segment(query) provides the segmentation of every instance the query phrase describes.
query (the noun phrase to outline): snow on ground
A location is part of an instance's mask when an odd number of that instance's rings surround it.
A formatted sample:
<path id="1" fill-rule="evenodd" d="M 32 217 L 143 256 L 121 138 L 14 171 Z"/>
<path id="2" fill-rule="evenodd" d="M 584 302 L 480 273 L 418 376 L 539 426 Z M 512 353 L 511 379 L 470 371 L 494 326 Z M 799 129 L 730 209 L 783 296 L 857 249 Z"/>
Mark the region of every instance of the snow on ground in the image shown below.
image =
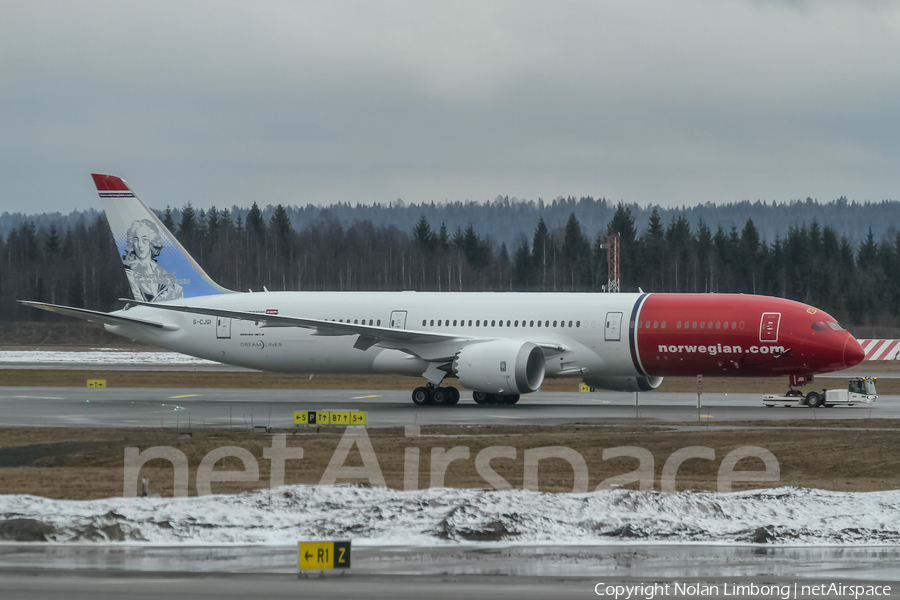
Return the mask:
<path id="1" fill-rule="evenodd" d="M 784 545 L 833 544 L 900 544 L 900 491 L 861 493 L 785 488 L 730 493 L 688 492 L 669 494 L 623 490 L 606 490 L 583 494 L 550 494 L 517 490 L 429 489 L 411 492 L 344 485 L 325 487 L 296 485 L 244 494 L 181 498 L 114 498 L 90 501 L 61 501 L 25 495 L 0 496 L 0 540 L 19 541 L 148 543 L 155 545 L 292 544 L 301 539 L 351 539 L 358 545 L 427 545 L 477 543 L 551 544 L 670 543 L 766 543 Z"/>
<path id="2" fill-rule="evenodd" d="M 0 351 L 0 364 L 73 364 L 126 365 L 157 364 L 162 365 L 217 365 L 221 363 L 198 358 L 175 352 L 159 352 L 151 351 L 147 352 L 116 350 L 106 350 L 97 348 L 86 351 Z"/>

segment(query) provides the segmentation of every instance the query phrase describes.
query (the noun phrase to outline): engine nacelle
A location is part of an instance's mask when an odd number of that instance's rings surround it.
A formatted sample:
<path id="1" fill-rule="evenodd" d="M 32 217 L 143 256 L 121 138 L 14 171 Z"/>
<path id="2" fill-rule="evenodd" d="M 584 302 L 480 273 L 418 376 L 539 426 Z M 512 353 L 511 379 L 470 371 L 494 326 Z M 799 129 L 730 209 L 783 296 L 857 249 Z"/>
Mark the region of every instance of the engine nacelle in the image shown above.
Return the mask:
<path id="1" fill-rule="evenodd" d="M 543 381 L 545 373 L 545 357 L 542 349 L 534 343 L 511 340 L 498 340 L 465 346 L 458 354 L 453 363 L 454 372 L 464 386 L 477 391 L 500 394 L 527 394 L 539 389 Z"/>
<path id="2" fill-rule="evenodd" d="M 663 381 L 663 377 L 598 377 L 596 378 L 585 378 L 584 383 L 592 387 L 613 391 L 626 392 L 646 392 L 651 391 L 659 387 Z"/>

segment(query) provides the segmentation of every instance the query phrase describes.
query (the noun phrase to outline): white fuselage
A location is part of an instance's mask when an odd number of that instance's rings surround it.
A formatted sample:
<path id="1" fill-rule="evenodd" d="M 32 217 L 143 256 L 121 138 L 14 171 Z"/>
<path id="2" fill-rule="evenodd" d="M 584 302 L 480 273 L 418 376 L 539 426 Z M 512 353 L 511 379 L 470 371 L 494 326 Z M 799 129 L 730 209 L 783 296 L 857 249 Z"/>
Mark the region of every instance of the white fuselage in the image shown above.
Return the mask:
<path id="1" fill-rule="evenodd" d="M 517 293 L 328 292 L 266 292 L 205 296 L 167 303 L 259 313 L 345 322 L 486 339 L 513 339 L 561 346 L 561 351 L 547 353 L 546 376 L 551 377 L 576 371 L 626 377 L 638 375 L 629 349 L 628 320 L 639 294 Z M 168 331 L 128 325 L 106 326 L 111 332 L 182 353 L 234 365 L 263 370 L 290 373 L 399 373 L 420 376 L 428 363 L 398 349 L 386 349 L 374 346 L 362 351 L 353 347 L 358 335 L 315 335 L 313 330 L 296 327 L 262 327 L 252 321 L 171 312 L 147 306 L 138 306 L 116 313 L 178 326 Z M 436 354 L 453 355 L 453 342 L 445 342 Z M 610 323 L 607 314 L 620 315 Z"/>

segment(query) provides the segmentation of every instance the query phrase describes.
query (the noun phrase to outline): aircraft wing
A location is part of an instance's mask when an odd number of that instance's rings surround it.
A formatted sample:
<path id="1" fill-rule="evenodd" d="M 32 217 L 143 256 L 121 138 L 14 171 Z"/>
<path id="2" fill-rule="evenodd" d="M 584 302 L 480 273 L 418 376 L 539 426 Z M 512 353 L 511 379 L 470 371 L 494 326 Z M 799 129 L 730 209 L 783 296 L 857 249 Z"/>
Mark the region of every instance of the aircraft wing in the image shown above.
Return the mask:
<path id="1" fill-rule="evenodd" d="M 148 320 L 129 317 L 96 311 L 71 307 L 63 306 L 40 302 L 18 300 L 22 304 L 50 312 L 53 312 L 99 324 L 119 325 L 126 324 L 137 324 L 151 327 L 159 329 L 170 330 L 178 329 L 178 326 Z"/>
<path id="2" fill-rule="evenodd" d="M 214 308 L 142 302 L 122 298 L 124 302 L 165 310 L 258 322 L 263 327 L 297 327 L 315 330 L 313 335 L 328 336 L 360 335 L 355 347 L 364 350 L 376 344 L 386 347 L 396 347 L 409 344 L 426 344 L 477 339 L 463 336 L 366 325 L 307 318 Z"/>
<path id="3" fill-rule="evenodd" d="M 121 300 L 134 305 L 141 305 L 163 310 L 259 322 L 262 327 L 297 327 L 315 330 L 313 335 L 322 336 L 335 336 L 358 335 L 354 348 L 365 350 L 375 345 L 402 350 L 429 360 L 434 360 L 438 357 L 451 357 L 455 352 L 447 353 L 447 349 L 442 347 L 449 342 L 476 343 L 495 338 L 487 338 L 383 327 L 298 317 L 204 307 L 142 302 L 123 298 Z M 533 342 L 546 350 L 557 352 L 565 351 L 565 347 L 555 343 Z M 422 346 L 431 346 L 428 352 L 423 350 Z"/>

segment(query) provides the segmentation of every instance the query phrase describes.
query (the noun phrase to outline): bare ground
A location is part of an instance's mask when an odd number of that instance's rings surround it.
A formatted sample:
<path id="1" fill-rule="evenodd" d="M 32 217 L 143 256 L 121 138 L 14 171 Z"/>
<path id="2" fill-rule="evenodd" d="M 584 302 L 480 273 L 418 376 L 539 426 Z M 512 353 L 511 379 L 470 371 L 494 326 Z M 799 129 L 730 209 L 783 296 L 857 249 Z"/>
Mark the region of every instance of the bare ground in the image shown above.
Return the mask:
<path id="1" fill-rule="evenodd" d="M 419 448 L 419 488 L 430 486 L 432 449 L 469 448 L 469 458 L 450 463 L 444 484 L 453 487 L 483 488 L 490 487 L 475 469 L 475 455 L 488 446 L 510 446 L 517 449 L 516 459 L 496 458 L 490 466 L 515 488 L 523 487 L 524 449 L 558 446 L 570 447 L 584 457 L 589 471 L 589 490 L 610 477 L 627 473 L 638 467 L 637 458 L 602 459 L 603 449 L 633 445 L 649 450 L 654 457 L 655 489 L 660 489 L 659 479 L 665 462 L 676 450 L 690 446 L 707 446 L 715 449 L 715 460 L 689 459 L 678 470 L 677 489 L 716 490 L 717 472 L 724 455 L 741 446 L 759 446 L 775 454 L 780 466 L 779 482 L 735 483 L 735 489 L 765 488 L 787 485 L 846 491 L 894 490 L 900 486 L 900 419 L 874 423 L 828 421 L 827 428 L 819 429 L 816 422 L 792 422 L 791 430 L 745 427 L 729 430 L 683 430 L 678 427 L 595 426 L 423 426 L 420 438 L 406 438 L 401 428 L 373 429 L 367 431 L 388 487 L 402 488 L 405 448 Z M 221 446 L 237 446 L 249 450 L 259 463 L 260 482 L 213 482 L 214 493 L 236 493 L 269 486 L 270 461 L 263 458 L 263 449 L 272 446 L 271 435 L 240 429 L 193 429 L 189 438 L 175 429 L 51 428 L 0 428 L 0 494 L 29 494 L 62 499 L 93 499 L 122 495 L 124 450 L 129 445 L 143 450 L 155 446 L 171 446 L 185 453 L 190 466 L 190 495 L 195 495 L 195 473 L 204 455 Z M 287 446 L 304 448 L 303 460 L 287 460 L 286 483 L 318 483 L 343 433 L 343 428 L 326 428 L 317 434 L 314 428 L 301 428 L 298 435 L 288 437 Z M 571 491 L 574 479 L 573 470 L 565 460 L 554 458 L 540 461 L 539 482 L 541 491 Z M 140 474 L 150 478 L 152 494 L 172 495 L 173 475 L 171 464 L 158 459 L 147 462 Z M 243 470 L 240 459 L 226 457 L 217 464 L 217 470 Z M 748 458 L 739 463 L 737 469 L 763 469 L 760 459 Z M 362 466 L 361 456 L 355 446 L 346 459 L 346 466 Z"/>

